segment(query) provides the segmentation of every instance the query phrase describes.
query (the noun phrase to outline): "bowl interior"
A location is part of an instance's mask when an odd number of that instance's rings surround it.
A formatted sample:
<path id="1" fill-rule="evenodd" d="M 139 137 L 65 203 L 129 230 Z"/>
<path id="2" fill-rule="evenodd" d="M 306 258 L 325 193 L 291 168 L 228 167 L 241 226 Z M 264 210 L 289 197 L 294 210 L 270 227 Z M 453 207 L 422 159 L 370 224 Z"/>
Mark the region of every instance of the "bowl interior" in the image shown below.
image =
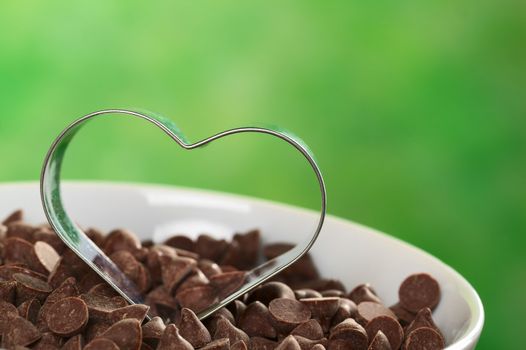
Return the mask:
<path id="1" fill-rule="evenodd" d="M 63 188 L 64 201 L 71 215 L 81 226 L 94 226 L 104 230 L 123 227 L 133 230 L 143 239 L 150 238 L 157 242 L 174 233 L 188 233 L 194 235 L 203 232 L 225 236 L 259 227 L 266 242 L 299 241 L 316 221 L 318 213 L 293 207 L 249 198 L 206 191 L 156 186 L 97 183 L 66 183 Z M 311 252 L 316 263 L 324 277 L 339 279 L 349 288 L 364 282 L 370 282 L 387 305 L 396 303 L 399 283 L 408 275 L 417 272 L 429 272 L 439 281 L 442 291 L 442 299 L 434 314 L 435 321 L 445 335 L 447 344 L 456 349 L 472 349 L 478 339 L 483 324 L 483 310 L 478 295 L 468 282 L 452 269 L 432 256 L 404 242 L 352 222 L 329 216 L 319 237 Z M 0 186 L 0 219 L 16 208 L 24 208 L 28 220 L 34 223 L 45 221 L 41 206 L 38 185 L 34 183 L 24 184 L 8 184 Z"/>

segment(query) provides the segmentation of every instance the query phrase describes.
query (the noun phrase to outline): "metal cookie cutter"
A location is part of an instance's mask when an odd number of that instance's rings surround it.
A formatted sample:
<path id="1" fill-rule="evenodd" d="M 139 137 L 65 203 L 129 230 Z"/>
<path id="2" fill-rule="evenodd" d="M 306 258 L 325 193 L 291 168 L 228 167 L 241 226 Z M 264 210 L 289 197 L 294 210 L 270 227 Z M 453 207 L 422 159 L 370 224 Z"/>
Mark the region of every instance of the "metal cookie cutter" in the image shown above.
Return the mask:
<path id="1" fill-rule="evenodd" d="M 251 290 L 297 261 L 311 248 L 321 231 L 326 213 L 326 188 L 321 172 L 311 152 L 300 139 L 285 132 L 266 128 L 252 127 L 242 127 L 224 131 L 194 143 L 188 142 L 173 122 L 167 118 L 153 114 L 120 109 L 109 109 L 91 113 L 80 118 L 65 128 L 55 140 L 47 154 L 41 174 L 40 185 L 42 204 L 48 220 L 53 229 L 66 244 L 71 249 L 87 264 L 131 304 L 144 303 L 144 298 L 133 283 L 82 230 L 70 217 L 64 207 L 61 195 L 60 182 L 61 167 L 67 147 L 77 132 L 90 120 L 109 115 L 125 115 L 143 119 L 155 125 L 163 131 L 185 150 L 192 150 L 206 145 L 214 141 L 227 136 L 240 133 L 257 133 L 270 135 L 286 142 L 300 152 L 309 164 L 318 181 L 320 193 L 320 214 L 316 229 L 312 233 L 306 240 L 287 252 L 247 272 L 244 284 L 227 297 L 197 314 L 200 319 L 205 318 L 232 301 Z"/>

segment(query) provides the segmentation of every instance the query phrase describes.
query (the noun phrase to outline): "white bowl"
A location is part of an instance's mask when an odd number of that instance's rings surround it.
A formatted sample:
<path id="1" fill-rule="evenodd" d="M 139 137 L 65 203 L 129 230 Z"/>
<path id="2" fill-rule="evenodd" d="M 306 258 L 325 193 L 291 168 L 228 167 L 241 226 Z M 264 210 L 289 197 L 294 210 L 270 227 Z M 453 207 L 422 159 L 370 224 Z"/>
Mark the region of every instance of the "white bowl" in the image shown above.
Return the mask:
<path id="1" fill-rule="evenodd" d="M 134 231 L 143 239 L 148 237 L 158 241 L 175 232 L 186 232 L 197 233 L 201 230 L 223 234 L 242 231 L 257 227 L 269 241 L 297 241 L 299 232 L 305 232 L 317 218 L 318 213 L 286 205 L 240 196 L 200 190 L 151 185 L 80 182 L 76 183 L 68 182 L 62 187 L 66 206 L 74 219 L 81 225 L 94 226 L 107 230 L 118 227 L 125 227 Z M 398 286 L 405 277 L 416 272 L 428 272 L 439 281 L 443 298 L 433 314 L 436 322 L 444 334 L 450 349 L 473 349 L 478 341 L 484 322 L 484 313 L 481 301 L 475 290 L 461 275 L 436 258 L 419 249 L 392 237 L 350 221 L 328 216 L 320 236 L 311 251 L 313 257 L 323 276 L 339 279 L 349 288 L 361 283 L 370 282 L 387 305 L 397 302 Z M 24 208 L 28 222 L 39 223 L 45 220 L 40 200 L 38 183 L 13 183 L 0 185 L 0 218 L 7 215 L 16 208 Z M 202 217 L 214 219 L 203 222 Z"/>

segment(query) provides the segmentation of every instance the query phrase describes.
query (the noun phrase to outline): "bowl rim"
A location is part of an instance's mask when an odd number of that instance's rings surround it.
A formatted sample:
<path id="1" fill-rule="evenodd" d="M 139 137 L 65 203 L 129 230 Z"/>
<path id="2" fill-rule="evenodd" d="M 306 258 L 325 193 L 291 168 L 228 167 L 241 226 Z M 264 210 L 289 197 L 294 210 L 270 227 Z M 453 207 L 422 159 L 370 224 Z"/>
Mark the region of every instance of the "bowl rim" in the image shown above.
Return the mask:
<path id="1" fill-rule="evenodd" d="M 472 317 L 467 329 L 461 337 L 447 347 L 448 350 L 464 349 L 475 344 L 481 334 L 485 318 L 484 308 L 481 299 L 474 287 L 458 272 L 440 259 L 418 247 L 401 239 L 378 230 L 351 220 L 333 215 L 327 214 L 326 221 L 333 221 L 339 225 L 346 226 L 353 230 L 359 230 L 402 246 L 410 251 L 441 266 L 458 280 L 462 296 L 468 304 Z M 174 190 L 228 198 L 234 200 L 247 201 L 261 205 L 271 206 L 283 210 L 290 210 L 305 214 L 317 214 L 317 211 L 289 204 L 251 196 L 214 190 L 147 182 L 112 181 L 102 180 L 67 180 L 62 182 L 66 187 L 85 188 L 96 186 L 100 186 L 134 190 Z M 0 190 L 7 188 L 30 188 L 39 186 L 38 181 L 20 181 L 0 182 Z"/>

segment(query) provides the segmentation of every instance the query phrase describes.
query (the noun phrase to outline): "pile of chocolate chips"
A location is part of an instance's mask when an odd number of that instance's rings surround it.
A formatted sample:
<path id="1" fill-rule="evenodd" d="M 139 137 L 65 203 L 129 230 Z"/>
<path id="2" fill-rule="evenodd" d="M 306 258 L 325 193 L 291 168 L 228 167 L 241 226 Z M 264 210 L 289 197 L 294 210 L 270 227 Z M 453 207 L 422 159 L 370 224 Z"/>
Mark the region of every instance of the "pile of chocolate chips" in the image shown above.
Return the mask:
<path id="1" fill-rule="evenodd" d="M 106 235 L 94 229 L 87 230 L 88 234 L 135 284 L 146 296 L 146 305 L 130 305 L 68 249 L 47 225 L 33 226 L 23 222 L 23 212 L 17 210 L 0 224 L 0 324 L 1 346 L 10 349 L 92 349 L 231 350 L 317 350 L 362 349 L 366 350 L 427 349 L 444 349 L 444 338 L 432 318 L 432 310 L 439 304 L 440 288 L 435 279 L 424 273 L 409 276 L 400 286 L 398 303 L 390 307 L 385 306 L 369 284 L 359 285 L 348 294 L 340 281 L 321 278 L 308 254 L 278 276 L 222 309 L 201 323 L 195 314 L 211 305 L 242 285 L 246 271 L 258 264 L 261 259 L 271 259 L 290 249 L 290 244 L 271 244 L 262 247 L 258 230 L 235 235 L 230 242 L 203 235 L 194 240 L 182 235 L 173 236 L 162 244 L 140 242 L 134 234 L 125 230 L 115 230 Z M 146 314 L 153 316 L 147 321 Z"/>

